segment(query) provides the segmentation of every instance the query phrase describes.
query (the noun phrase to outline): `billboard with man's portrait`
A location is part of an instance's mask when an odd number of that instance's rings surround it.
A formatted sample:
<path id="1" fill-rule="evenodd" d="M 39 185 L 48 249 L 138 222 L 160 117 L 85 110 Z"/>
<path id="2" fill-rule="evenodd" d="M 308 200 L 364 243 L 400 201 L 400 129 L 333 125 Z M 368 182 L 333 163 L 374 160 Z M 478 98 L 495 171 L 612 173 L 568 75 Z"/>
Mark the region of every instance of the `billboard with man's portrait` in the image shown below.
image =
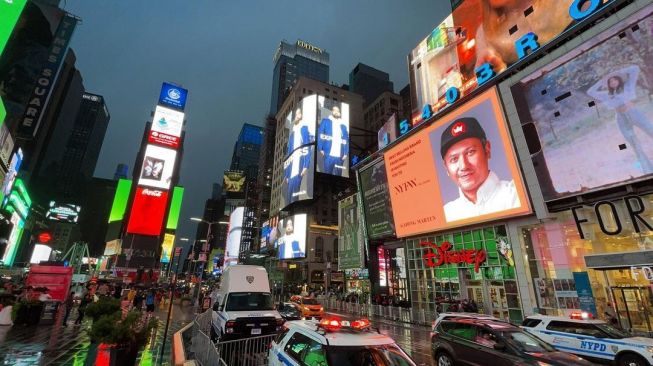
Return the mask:
<path id="1" fill-rule="evenodd" d="M 287 217 L 278 221 L 278 230 L 279 236 L 275 241 L 274 246 L 277 251 L 277 257 L 282 260 L 291 259 L 298 259 L 306 257 L 307 223 L 307 214 L 295 214 L 297 215 Z"/>
<path id="2" fill-rule="evenodd" d="M 355 194 L 338 201 L 338 219 L 339 227 L 338 250 L 338 270 L 341 271 L 347 269 L 359 269 L 363 267 L 364 263 L 364 243 L 365 241 L 362 221 L 359 214 L 358 199 L 358 194 Z"/>
<path id="3" fill-rule="evenodd" d="M 547 64 L 512 87 L 512 92 L 545 201 L 551 201 L 648 178 L 653 175 L 653 102 L 650 97 L 653 93 L 653 5 L 649 5 L 558 59 Z"/>
<path id="4" fill-rule="evenodd" d="M 285 126 L 288 138 L 285 154 L 286 158 L 299 148 L 315 143 L 316 139 L 316 129 L 317 95 L 310 95 L 305 97 L 297 104 L 296 108 L 290 111 L 285 118 Z"/>
<path id="5" fill-rule="evenodd" d="M 511 141 L 496 89 L 492 88 L 387 151 L 384 156 L 396 231 L 398 238 L 530 213 L 530 206 Z"/>
<path id="6" fill-rule="evenodd" d="M 284 162 L 283 166 L 284 172 L 284 178 L 282 185 L 281 209 L 297 201 L 312 199 L 313 195 L 314 169 L 314 163 L 313 159 L 315 152 L 315 145 L 308 145 L 295 150 Z"/>
<path id="7" fill-rule="evenodd" d="M 317 118 L 318 116 L 316 151 L 317 172 L 344 177 L 349 177 L 349 117 L 350 113 L 348 103 L 337 101 L 320 96 L 317 101 L 318 103 Z"/>

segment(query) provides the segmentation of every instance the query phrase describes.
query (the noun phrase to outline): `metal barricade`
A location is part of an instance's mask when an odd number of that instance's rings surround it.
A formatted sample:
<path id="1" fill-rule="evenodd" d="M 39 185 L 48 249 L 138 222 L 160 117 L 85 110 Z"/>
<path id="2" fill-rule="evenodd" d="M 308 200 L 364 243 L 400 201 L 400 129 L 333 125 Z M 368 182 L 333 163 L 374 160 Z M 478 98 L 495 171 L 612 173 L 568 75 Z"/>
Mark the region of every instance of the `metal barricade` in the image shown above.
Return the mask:
<path id="1" fill-rule="evenodd" d="M 276 334 L 247 338 L 236 340 L 216 343 L 215 347 L 222 363 L 219 365 L 240 366 L 261 366 L 268 365 L 268 354 L 269 346 L 276 336 Z"/>
<path id="2" fill-rule="evenodd" d="M 193 322 L 193 328 L 191 342 L 191 350 L 194 359 L 203 365 L 209 365 L 228 366 L 223 362 L 221 362 L 216 348 L 210 337 L 211 315 L 211 311 L 207 311 L 196 316 Z"/>

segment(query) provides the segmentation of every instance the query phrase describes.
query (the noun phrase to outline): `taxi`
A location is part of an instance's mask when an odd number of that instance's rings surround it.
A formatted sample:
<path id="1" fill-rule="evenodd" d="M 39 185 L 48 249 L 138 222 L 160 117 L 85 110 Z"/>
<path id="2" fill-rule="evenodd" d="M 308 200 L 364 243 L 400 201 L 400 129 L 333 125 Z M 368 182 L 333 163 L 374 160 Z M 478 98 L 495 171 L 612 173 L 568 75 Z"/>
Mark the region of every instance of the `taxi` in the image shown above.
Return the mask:
<path id="1" fill-rule="evenodd" d="M 526 317 L 521 327 L 528 332 L 537 336 L 557 349 L 578 355 L 591 360 L 601 362 L 613 362 L 619 366 L 651 366 L 653 362 L 653 339 L 644 337 L 633 337 L 603 321 L 592 319 L 588 313 L 574 313 L 569 317 L 561 317 L 538 315 L 534 315 Z"/>
<path id="2" fill-rule="evenodd" d="M 319 304 L 316 299 L 309 297 L 295 295 L 290 298 L 290 301 L 296 304 L 296 306 L 301 313 L 303 317 L 308 318 L 313 318 L 320 319 L 324 317 L 325 311 L 322 305 Z"/>
<path id="3" fill-rule="evenodd" d="M 352 366 L 367 365 L 390 366 L 417 366 L 413 361 L 391 338 L 371 329 L 369 320 L 365 319 L 351 320 L 341 320 L 337 318 L 325 318 L 318 322 L 314 320 L 303 320 L 286 322 L 284 329 L 271 344 L 268 356 L 268 366 Z"/>

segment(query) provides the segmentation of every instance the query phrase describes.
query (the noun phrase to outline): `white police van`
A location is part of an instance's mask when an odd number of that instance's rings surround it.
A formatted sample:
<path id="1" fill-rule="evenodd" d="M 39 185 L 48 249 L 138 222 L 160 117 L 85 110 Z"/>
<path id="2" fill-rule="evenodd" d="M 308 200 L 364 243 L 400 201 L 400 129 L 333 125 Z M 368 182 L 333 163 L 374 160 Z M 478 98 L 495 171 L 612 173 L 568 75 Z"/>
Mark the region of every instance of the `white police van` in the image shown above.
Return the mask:
<path id="1" fill-rule="evenodd" d="M 275 308 L 270 290 L 267 272 L 264 267 L 248 265 L 233 265 L 226 268 L 222 275 L 221 284 L 217 292 L 216 300 L 212 308 L 211 339 L 215 341 L 222 341 L 273 334 L 277 333 L 285 321 Z"/>
<path id="2" fill-rule="evenodd" d="M 326 366 L 330 365 L 341 366 L 375 365 L 382 366 L 415 366 L 414 361 L 396 344 L 394 340 L 371 329 L 369 320 L 363 319 L 349 321 L 336 319 L 323 318 L 321 321 L 309 320 L 290 321 L 285 324 L 285 328 L 271 344 L 268 359 L 268 366 L 298 366 L 302 365 L 319 366 Z"/>
<path id="3" fill-rule="evenodd" d="M 653 339 L 644 337 L 632 337 L 628 334 L 613 327 L 604 321 L 588 319 L 586 313 L 581 314 L 572 314 L 570 318 L 538 315 L 527 316 L 522 325 L 523 329 L 537 336 L 557 349 L 578 355 L 593 361 L 615 363 L 619 366 L 649 366 L 653 364 Z"/>

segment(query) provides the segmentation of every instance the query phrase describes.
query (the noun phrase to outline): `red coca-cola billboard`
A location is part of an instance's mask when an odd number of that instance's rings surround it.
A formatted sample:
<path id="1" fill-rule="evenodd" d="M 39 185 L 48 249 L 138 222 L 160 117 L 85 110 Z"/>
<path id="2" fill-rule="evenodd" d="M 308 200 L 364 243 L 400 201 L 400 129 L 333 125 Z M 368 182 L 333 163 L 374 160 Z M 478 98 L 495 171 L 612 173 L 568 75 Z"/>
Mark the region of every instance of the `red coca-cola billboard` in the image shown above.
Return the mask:
<path id="1" fill-rule="evenodd" d="M 166 207 L 168 200 L 168 191 L 157 189 L 142 187 L 137 187 L 132 206 L 127 228 L 127 233 L 132 234 L 150 235 L 155 236 L 160 234 L 165 214 Z"/>

